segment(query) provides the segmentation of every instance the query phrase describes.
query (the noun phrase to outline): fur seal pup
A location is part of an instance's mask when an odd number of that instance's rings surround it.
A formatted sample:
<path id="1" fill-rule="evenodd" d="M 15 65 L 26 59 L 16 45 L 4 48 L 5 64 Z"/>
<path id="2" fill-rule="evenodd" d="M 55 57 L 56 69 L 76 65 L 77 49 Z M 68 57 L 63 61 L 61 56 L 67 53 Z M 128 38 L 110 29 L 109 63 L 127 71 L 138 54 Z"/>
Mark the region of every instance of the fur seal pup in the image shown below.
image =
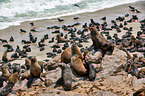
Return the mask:
<path id="1" fill-rule="evenodd" d="M 39 78 L 40 80 L 44 82 L 45 81 L 41 78 L 40 77 L 41 71 L 41 67 L 38 63 L 36 57 L 31 57 L 31 62 L 30 73 L 30 77 L 27 83 L 27 87 L 30 88 L 32 83 Z"/>
<path id="2" fill-rule="evenodd" d="M 55 87 L 55 88 L 62 84 L 62 85 L 64 89 L 64 90 L 69 91 L 71 90 L 72 84 L 72 77 L 71 73 L 72 75 L 70 67 L 66 64 L 64 63 L 59 63 L 58 66 L 62 69 L 61 73 L 61 77 L 57 80 Z"/>
<path id="3" fill-rule="evenodd" d="M 65 39 L 60 36 L 60 34 L 57 34 L 56 37 L 57 43 L 60 43 L 69 42 L 69 40 Z"/>
<path id="4" fill-rule="evenodd" d="M 6 50 L 3 55 L 2 57 L 2 61 L 4 61 L 6 63 L 9 61 L 7 57 L 7 50 Z"/>
<path id="5" fill-rule="evenodd" d="M 14 40 L 13 36 L 11 36 L 9 41 L 12 41 L 10 42 L 14 41 Z"/>
<path id="6" fill-rule="evenodd" d="M 13 86 L 17 83 L 19 79 L 18 72 L 16 72 L 9 77 L 7 85 L 1 90 L 0 95 L 1 96 L 6 96 L 11 92 L 15 93 L 16 95 L 16 92 L 12 90 Z"/>
<path id="7" fill-rule="evenodd" d="M 26 33 L 27 31 L 23 29 L 20 29 L 21 32 L 19 33 L 24 33 L 22 32 Z"/>

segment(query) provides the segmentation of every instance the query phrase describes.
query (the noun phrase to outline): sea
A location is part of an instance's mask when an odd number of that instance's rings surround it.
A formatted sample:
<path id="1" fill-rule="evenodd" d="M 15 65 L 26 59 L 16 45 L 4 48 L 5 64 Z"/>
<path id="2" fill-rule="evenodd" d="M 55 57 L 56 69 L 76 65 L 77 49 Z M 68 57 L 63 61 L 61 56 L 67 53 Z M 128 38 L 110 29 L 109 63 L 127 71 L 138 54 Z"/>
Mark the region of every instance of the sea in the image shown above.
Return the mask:
<path id="1" fill-rule="evenodd" d="M 22 23 L 20 22 L 28 21 L 32 21 L 44 19 L 48 19 L 57 18 L 63 16 L 75 15 L 76 14 L 88 12 L 93 12 L 99 10 L 116 6 L 124 4 L 132 3 L 140 1 L 143 1 L 141 0 L 0 0 L 0 30 L 8 27 L 14 25 L 19 25 Z"/>

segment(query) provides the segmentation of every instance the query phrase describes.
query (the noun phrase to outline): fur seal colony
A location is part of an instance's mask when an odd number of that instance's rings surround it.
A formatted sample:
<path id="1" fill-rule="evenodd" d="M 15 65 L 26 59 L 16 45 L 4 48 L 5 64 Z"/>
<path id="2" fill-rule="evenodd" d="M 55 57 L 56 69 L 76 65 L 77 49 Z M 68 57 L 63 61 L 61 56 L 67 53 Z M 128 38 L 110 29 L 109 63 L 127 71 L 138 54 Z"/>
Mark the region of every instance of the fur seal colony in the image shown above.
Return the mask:
<path id="1" fill-rule="evenodd" d="M 145 56 L 145 46 L 144 42 L 145 38 L 145 19 L 139 21 L 137 15 L 133 15 L 129 20 L 129 13 L 124 16 L 118 16 L 115 20 L 111 20 L 112 25 L 109 28 L 107 22 L 107 16 L 102 17 L 101 19 L 103 22 L 102 24 L 97 22 L 93 19 L 89 19 L 91 21 L 84 24 L 78 22 L 73 24 L 59 26 L 57 25 L 47 27 L 47 30 L 51 31 L 54 30 L 52 33 L 53 35 L 52 37 L 45 33 L 41 39 L 36 37 L 35 34 L 40 32 L 35 30 L 37 28 L 33 22 L 30 23 L 31 27 L 28 40 L 21 40 L 23 46 L 17 45 L 15 52 L 10 59 L 9 54 L 14 51 L 14 50 L 11 44 L 16 42 L 15 37 L 11 36 L 9 41 L 4 39 L 0 39 L 2 46 L 8 48 L 4 52 L 1 61 L 1 68 L 2 74 L 0 77 L 0 86 L 2 89 L 0 95 L 8 95 L 9 93 L 18 94 L 18 90 L 14 91 L 13 88 L 18 81 L 20 85 L 23 79 L 28 79 L 26 84 L 27 88 L 35 88 L 31 85 L 38 79 L 46 83 L 49 83 L 49 80 L 45 79 L 45 82 L 41 76 L 43 74 L 46 79 L 45 74 L 48 74 L 52 70 L 61 70 L 61 78 L 56 77 L 57 81 L 51 82 L 45 87 L 47 87 L 55 82 L 56 83 L 54 87 L 56 90 L 61 84 L 65 91 L 71 91 L 76 88 L 72 87 L 75 82 L 73 78 L 77 77 L 80 79 L 81 77 L 88 78 L 88 82 L 91 81 L 96 81 L 97 73 L 104 69 L 98 71 L 99 67 L 96 68 L 94 65 L 101 64 L 103 58 L 107 55 L 112 55 L 115 47 L 119 49 L 124 51 L 127 55 L 127 59 L 126 64 L 121 66 L 120 69 L 122 69 L 129 74 L 136 77 L 138 79 L 145 78 L 145 68 L 141 68 L 145 66 L 145 57 L 138 57 L 140 56 L 129 54 L 135 52 L 140 52 Z M 32 51 L 33 53 L 33 48 L 39 48 L 41 52 L 40 53 L 47 49 L 48 45 L 46 42 L 53 48 L 52 53 L 49 49 L 46 54 L 49 59 L 42 61 L 38 62 L 35 56 L 29 56 Z M 133 22 L 139 22 L 141 25 L 136 37 L 132 34 L 133 28 L 126 26 Z M 25 60 L 24 65 L 12 67 L 11 62 L 15 60 L 20 60 L 24 58 Z M 144 95 L 144 89 L 138 89 L 132 96 Z M 129 5 L 130 10 L 138 14 L 142 12 Z M 23 35 L 29 33 L 22 27 L 19 34 Z M 65 19 L 58 18 L 58 19 L 60 25 L 65 23 Z M 122 30 L 127 31 L 121 38 L 118 35 Z M 111 31 L 115 29 L 115 33 L 111 36 L 109 31 Z M 75 21 L 80 19 L 82 17 L 73 17 Z M 92 88 L 95 87 L 99 89 L 99 87 L 93 84 Z M 81 26 L 82 29 L 80 29 L 76 26 Z M 84 45 L 86 43 L 88 44 L 85 48 Z M 79 82 L 77 86 L 81 86 Z M 119 71 L 117 70 L 113 75 Z M 42 72 L 47 71 L 46 73 Z M 6 81 L 6 85 L 4 84 Z M 89 42 L 92 41 L 92 43 Z M 82 79 L 85 80 L 87 79 Z"/>

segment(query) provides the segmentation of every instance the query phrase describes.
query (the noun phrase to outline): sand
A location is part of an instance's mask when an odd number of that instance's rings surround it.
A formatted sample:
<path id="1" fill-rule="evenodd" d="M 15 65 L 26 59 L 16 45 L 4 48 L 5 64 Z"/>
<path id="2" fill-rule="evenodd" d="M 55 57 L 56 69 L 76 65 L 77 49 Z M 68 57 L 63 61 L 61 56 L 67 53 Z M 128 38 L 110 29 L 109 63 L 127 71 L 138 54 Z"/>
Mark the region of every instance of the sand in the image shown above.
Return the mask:
<path id="1" fill-rule="evenodd" d="M 139 18 L 139 21 L 145 18 L 145 2 L 142 1 L 138 2 L 130 4 L 122 5 L 110 8 L 108 8 L 94 12 L 91 12 L 80 14 L 70 16 L 60 17 L 64 19 L 64 22 L 58 22 L 57 18 L 48 20 L 49 19 L 34 21 L 33 20 L 34 23 L 37 28 L 35 29 L 40 31 L 38 32 L 32 32 L 33 35 L 38 38 L 37 43 L 35 44 L 30 44 L 32 49 L 32 50 L 29 54 L 28 52 L 28 56 L 36 56 L 38 60 L 43 60 L 47 58 L 46 52 L 52 52 L 51 46 L 57 42 L 51 43 L 49 45 L 48 41 L 54 36 L 56 36 L 56 34 L 50 34 L 56 29 L 47 29 L 47 27 L 50 27 L 56 25 L 61 27 L 63 25 L 71 25 L 77 22 L 80 22 L 81 24 L 80 26 L 76 26 L 76 27 L 79 31 L 80 28 L 82 31 L 82 25 L 85 23 L 89 24 L 91 18 L 95 20 L 96 22 L 103 23 L 103 21 L 99 20 L 104 16 L 108 17 L 107 18 L 108 27 L 109 27 L 113 24 L 111 24 L 111 20 L 113 20 L 119 16 L 123 16 L 127 13 L 131 14 L 130 15 L 130 16 L 125 19 L 128 20 L 131 18 L 131 15 L 136 14 Z M 29 21 L 21 23 L 21 25 L 17 26 L 12 26 L 6 29 L 2 30 L 0 30 L 0 38 L 3 39 L 9 40 L 10 36 L 13 36 L 15 41 L 13 42 L 9 42 L 9 45 L 10 43 L 15 50 L 17 48 L 15 47 L 19 44 L 21 51 L 24 44 L 21 43 L 21 40 L 29 40 L 29 37 L 28 37 L 30 30 L 30 24 L 28 23 L 32 22 L 32 21 Z M 39 51 L 39 49 L 37 45 L 40 40 L 45 34 L 49 34 L 49 39 L 45 41 L 46 46 L 44 51 Z M 133 26 L 133 34 L 136 36 L 137 31 L 140 31 L 140 23 L 137 21 L 127 25 L 127 27 Z M 133 6 L 139 10 L 143 12 L 138 14 L 136 13 L 132 13 L 129 9 L 129 5 Z M 3 47 L 3 43 L 0 43 L 0 58 L 2 58 L 2 55 L 6 49 Z M 17 63 L 24 64 L 24 59 L 20 60 L 16 60 L 11 63 Z M 89 43 L 83 43 L 84 47 L 86 46 L 90 46 L 92 43 L 91 39 L 90 38 Z M 122 30 L 122 32 L 117 34 L 121 37 L 127 31 Z M 24 33 L 20 33 L 20 30 L 21 28 L 26 30 L 28 32 Z M 113 30 L 109 32 L 112 35 L 117 32 L 115 30 Z M 10 58 L 11 54 L 15 53 L 13 52 L 15 51 L 7 53 L 9 58 Z M 77 16 L 81 19 L 77 20 L 73 20 L 74 16 L 75 18 Z M 59 30 L 65 34 L 68 33 L 66 32 L 61 29 Z M 61 46 L 64 44 L 58 44 Z M 117 23 L 121 23 L 123 22 L 119 22 Z"/>

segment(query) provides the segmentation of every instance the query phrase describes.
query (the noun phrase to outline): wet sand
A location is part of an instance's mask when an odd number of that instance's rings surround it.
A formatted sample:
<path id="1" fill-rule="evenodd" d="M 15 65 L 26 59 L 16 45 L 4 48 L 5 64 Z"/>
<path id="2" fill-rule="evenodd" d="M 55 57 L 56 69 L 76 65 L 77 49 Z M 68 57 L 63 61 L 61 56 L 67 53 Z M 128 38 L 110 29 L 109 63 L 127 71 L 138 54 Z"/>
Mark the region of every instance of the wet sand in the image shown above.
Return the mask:
<path id="1" fill-rule="evenodd" d="M 60 17 L 64 19 L 64 22 L 58 22 L 57 18 L 55 19 L 48 20 L 48 19 L 43 20 L 33 21 L 36 27 L 38 27 L 35 29 L 40 31 L 38 32 L 32 32 L 33 35 L 38 38 L 37 43 L 35 44 L 30 44 L 32 49 L 31 49 L 32 51 L 28 53 L 28 56 L 36 56 L 38 60 L 43 60 L 47 58 L 46 52 L 52 52 L 52 49 L 49 47 L 56 43 L 56 39 L 54 43 L 50 43 L 49 45 L 48 41 L 54 36 L 56 36 L 56 34 L 50 34 L 56 29 L 47 29 L 47 27 L 50 27 L 56 25 L 62 27 L 62 25 L 71 25 L 77 22 L 79 22 L 82 24 L 78 26 L 74 26 L 79 30 L 80 28 L 82 31 L 82 25 L 85 23 L 89 24 L 91 18 L 95 20 L 96 22 L 103 23 L 103 21 L 99 20 L 104 16 L 108 17 L 107 18 L 108 27 L 109 27 L 113 24 L 111 24 L 111 20 L 115 20 L 118 16 L 123 16 L 127 13 L 129 13 L 130 16 L 125 19 L 128 20 L 130 19 L 132 15 L 136 14 L 138 16 L 139 20 L 139 21 L 145 18 L 145 2 L 142 1 L 134 3 L 118 6 L 110 8 L 108 8 L 94 12 L 91 12 L 80 14 L 70 16 Z M 9 40 L 11 35 L 12 36 L 13 36 L 15 41 L 13 42 L 8 42 L 15 50 L 16 48 L 16 46 L 19 45 L 21 50 L 24 48 L 22 48 L 24 44 L 21 43 L 21 40 L 29 40 L 29 37 L 28 37 L 30 30 L 30 24 L 28 24 L 32 21 L 29 21 L 21 23 L 21 25 L 17 26 L 12 26 L 6 29 L 2 30 L 0 30 L 0 38 L 3 39 Z M 40 40 L 45 34 L 49 34 L 49 39 L 45 41 L 46 46 L 44 51 L 40 51 L 37 45 Z M 133 26 L 133 34 L 136 36 L 137 31 L 140 31 L 140 23 L 137 21 L 127 25 L 127 27 Z M 128 6 L 130 5 L 133 6 L 142 12 L 142 13 L 137 14 L 130 11 Z M 6 49 L 3 47 L 3 43 L 0 43 L 0 58 L 2 58 L 2 55 Z M 84 47 L 86 46 L 90 46 L 92 43 L 91 39 L 90 38 L 89 43 L 83 43 Z M 12 62 L 24 64 L 24 59 L 22 60 L 16 60 Z M 118 33 L 119 37 L 121 37 L 127 31 L 123 30 L 122 31 L 121 33 Z M 20 33 L 20 30 L 21 28 L 26 30 L 28 32 L 24 33 Z M 111 36 L 112 35 L 117 32 L 114 30 L 110 31 Z M 7 53 L 9 58 L 10 58 L 11 54 L 15 53 L 13 52 L 15 51 Z M 81 19 L 77 20 L 73 20 L 74 16 L 75 18 L 77 16 Z M 66 32 L 61 29 L 59 30 L 65 34 L 68 32 L 66 30 Z M 64 45 L 60 43 L 59 45 L 61 46 Z M 119 22 L 117 23 L 121 23 L 123 22 Z"/>

